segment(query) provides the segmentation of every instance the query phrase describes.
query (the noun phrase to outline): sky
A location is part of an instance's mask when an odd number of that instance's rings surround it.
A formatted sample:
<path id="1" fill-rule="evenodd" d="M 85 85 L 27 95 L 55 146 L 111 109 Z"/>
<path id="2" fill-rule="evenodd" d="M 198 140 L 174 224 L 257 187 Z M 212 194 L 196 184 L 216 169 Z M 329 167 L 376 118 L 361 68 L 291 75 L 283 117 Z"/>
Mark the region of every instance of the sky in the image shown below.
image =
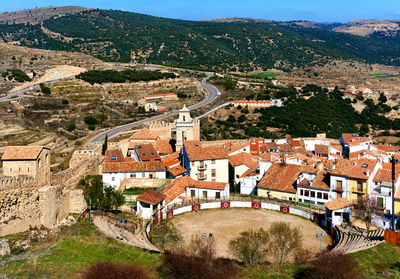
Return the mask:
<path id="1" fill-rule="evenodd" d="M 246 17 L 281 21 L 300 20 L 304 20 L 324 22 L 346 22 L 358 19 L 400 19 L 400 0 L 0 0 L 0 12 L 13 11 L 23 9 L 50 6 L 55 6 L 74 5 L 94 8 L 122 10 L 153 15 L 163 17 L 192 20 L 206 20 L 227 17 Z"/>

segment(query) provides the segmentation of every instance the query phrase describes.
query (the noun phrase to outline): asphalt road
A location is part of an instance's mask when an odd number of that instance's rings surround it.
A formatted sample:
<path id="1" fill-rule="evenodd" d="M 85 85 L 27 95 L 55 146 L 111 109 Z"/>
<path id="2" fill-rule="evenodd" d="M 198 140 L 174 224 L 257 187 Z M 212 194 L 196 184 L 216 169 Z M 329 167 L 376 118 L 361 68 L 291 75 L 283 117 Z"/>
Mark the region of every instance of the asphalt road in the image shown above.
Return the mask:
<path id="1" fill-rule="evenodd" d="M 10 99 L 19 99 L 25 97 L 22 95 L 30 91 L 36 90 L 40 88 L 40 85 L 34 85 L 32 86 L 31 86 L 13 93 L 7 95 L 3 97 L 0 97 L 0 101 L 6 101 Z M 58 78 L 51 81 L 46 82 L 46 84 L 51 83 L 49 84 L 53 84 L 58 81 L 62 79 Z"/>
<path id="2" fill-rule="evenodd" d="M 142 125 L 147 122 L 156 121 L 162 120 L 167 118 L 178 114 L 179 110 L 174 110 L 161 115 L 159 115 L 149 118 L 135 122 L 116 127 L 103 132 L 92 139 L 89 143 L 103 142 L 107 133 L 109 138 L 115 136 L 123 131 L 127 129 L 131 129 Z M 190 110 L 194 110 L 209 104 L 214 101 L 217 97 L 218 89 L 212 85 L 208 84 L 206 80 L 211 77 L 214 73 L 206 73 L 207 77 L 203 78 L 200 82 L 201 86 L 208 92 L 208 96 L 202 101 L 194 105 L 189 107 Z"/>

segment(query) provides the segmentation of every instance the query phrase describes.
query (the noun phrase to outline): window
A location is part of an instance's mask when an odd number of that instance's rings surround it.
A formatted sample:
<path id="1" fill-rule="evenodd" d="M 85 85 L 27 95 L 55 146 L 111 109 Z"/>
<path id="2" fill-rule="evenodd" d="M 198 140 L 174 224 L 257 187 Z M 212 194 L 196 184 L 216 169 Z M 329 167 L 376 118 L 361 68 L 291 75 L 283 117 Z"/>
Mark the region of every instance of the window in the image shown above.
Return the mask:
<path id="1" fill-rule="evenodd" d="M 153 179 L 153 174 L 149 174 L 149 178 L 152 179 Z"/>
<path id="2" fill-rule="evenodd" d="M 383 198 L 382 197 L 378 197 L 377 200 L 377 205 L 382 208 L 384 207 L 383 200 Z"/>
<path id="3" fill-rule="evenodd" d="M 236 178 L 240 178 L 240 176 L 238 175 L 236 175 Z"/>
<path id="4" fill-rule="evenodd" d="M 317 192 L 317 198 L 320 199 L 322 198 L 322 193 L 321 192 Z"/>
<path id="5" fill-rule="evenodd" d="M 191 162 L 191 166 L 194 166 L 194 162 Z"/>
<path id="6" fill-rule="evenodd" d="M 216 177 L 216 169 L 212 169 L 211 171 L 211 175 L 212 177 Z"/>
<path id="7" fill-rule="evenodd" d="M 368 164 L 364 164 L 363 163 L 362 168 L 367 168 L 368 166 Z"/>
<path id="8" fill-rule="evenodd" d="M 323 199 L 328 200 L 328 193 L 324 193 L 323 195 Z"/>
<path id="9" fill-rule="evenodd" d="M 357 182 L 357 191 L 362 192 L 363 190 L 363 183 L 361 182 Z"/>
<path id="10" fill-rule="evenodd" d="M 315 198 L 315 191 L 311 191 L 311 197 Z"/>
<path id="11" fill-rule="evenodd" d="M 136 178 L 136 174 L 130 174 L 131 179 L 132 178 Z"/>
<path id="12" fill-rule="evenodd" d="M 116 160 L 116 158 L 117 157 L 113 156 L 112 155 L 111 160 Z"/>
<path id="13" fill-rule="evenodd" d="M 203 191 L 203 198 L 206 199 L 207 199 L 207 191 Z"/>
<path id="14" fill-rule="evenodd" d="M 341 216 L 341 212 L 335 212 L 334 215 L 337 216 Z"/>
<path id="15" fill-rule="evenodd" d="M 342 198 L 342 193 L 337 193 L 336 195 L 336 199 L 338 199 Z"/>
<path id="16" fill-rule="evenodd" d="M 113 178 L 110 180 L 115 181 L 115 177 L 111 177 Z"/>
<path id="17" fill-rule="evenodd" d="M 195 197 L 195 190 L 191 190 L 191 197 Z"/>
<path id="18" fill-rule="evenodd" d="M 301 196 L 302 194 L 303 196 L 304 192 L 301 188 L 300 193 Z"/>
<path id="19" fill-rule="evenodd" d="M 220 199 L 220 192 L 216 192 L 215 197 L 216 199 Z"/>
<path id="20" fill-rule="evenodd" d="M 342 181 L 338 180 L 336 182 L 336 188 L 338 189 L 342 189 Z"/>
<path id="21" fill-rule="evenodd" d="M 212 159 L 211 164 L 215 164 L 215 160 L 213 160 Z"/>
<path id="22" fill-rule="evenodd" d="M 308 196 L 309 196 L 309 191 L 307 190 L 303 191 L 306 193 L 303 195 Z"/>
<path id="23" fill-rule="evenodd" d="M 183 117 L 183 121 L 185 122 L 186 121 L 186 117 L 184 115 Z"/>
<path id="24" fill-rule="evenodd" d="M 28 173 L 30 170 L 29 166 L 27 169 Z"/>

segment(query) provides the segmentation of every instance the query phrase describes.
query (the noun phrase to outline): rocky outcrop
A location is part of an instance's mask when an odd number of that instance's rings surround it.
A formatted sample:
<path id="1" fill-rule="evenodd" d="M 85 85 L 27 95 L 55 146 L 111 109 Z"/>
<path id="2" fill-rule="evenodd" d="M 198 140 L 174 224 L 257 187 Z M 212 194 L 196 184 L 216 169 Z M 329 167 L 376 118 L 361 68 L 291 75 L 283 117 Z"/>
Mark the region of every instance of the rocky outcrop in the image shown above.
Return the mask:
<path id="1" fill-rule="evenodd" d="M 8 242 L 4 239 L 0 239 L 0 257 L 1 257 L 11 254 L 11 252 Z"/>

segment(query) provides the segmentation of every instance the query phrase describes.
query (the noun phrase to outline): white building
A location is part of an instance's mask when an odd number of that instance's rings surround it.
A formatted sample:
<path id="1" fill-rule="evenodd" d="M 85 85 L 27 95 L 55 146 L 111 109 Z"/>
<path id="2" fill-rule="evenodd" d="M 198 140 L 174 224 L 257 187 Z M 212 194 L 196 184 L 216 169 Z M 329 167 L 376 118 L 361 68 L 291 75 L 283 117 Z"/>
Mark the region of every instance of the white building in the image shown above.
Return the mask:
<path id="1" fill-rule="evenodd" d="M 330 189 L 329 184 L 329 180 L 327 174 L 321 171 L 315 172 L 316 173 L 306 172 L 301 173 L 297 180 L 297 199 L 301 202 L 322 205 L 331 200 L 329 195 Z"/>
<path id="2" fill-rule="evenodd" d="M 111 186 L 118 190 L 121 184 L 124 180 L 131 179 L 166 179 L 166 169 L 164 165 L 161 161 L 145 161 L 137 162 L 133 160 L 129 159 L 127 161 L 121 162 L 104 162 L 102 165 L 102 179 L 104 184 Z"/>
<path id="3" fill-rule="evenodd" d="M 392 199 L 393 195 L 392 190 L 392 174 L 391 170 L 383 169 L 379 169 L 373 179 L 373 184 L 372 182 L 369 197 L 376 198 L 378 206 L 379 206 L 387 213 L 392 214 Z M 398 170 L 396 173 L 395 186 L 396 191 L 400 184 L 400 173 Z"/>
<path id="4" fill-rule="evenodd" d="M 327 227 L 334 227 L 337 225 L 341 225 L 344 221 L 349 222 L 353 221 L 352 220 L 352 207 L 351 203 L 348 199 L 344 198 L 339 198 L 341 199 L 334 200 L 327 203 L 325 203 L 325 223 Z"/>
<path id="5" fill-rule="evenodd" d="M 137 213 L 139 213 L 143 219 L 151 219 L 154 213 L 162 213 L 163 210 L 165 205 L 165 198 L 166 196 L 156 191 L 151 189 L 136 198 L 137 202 Z"/>

